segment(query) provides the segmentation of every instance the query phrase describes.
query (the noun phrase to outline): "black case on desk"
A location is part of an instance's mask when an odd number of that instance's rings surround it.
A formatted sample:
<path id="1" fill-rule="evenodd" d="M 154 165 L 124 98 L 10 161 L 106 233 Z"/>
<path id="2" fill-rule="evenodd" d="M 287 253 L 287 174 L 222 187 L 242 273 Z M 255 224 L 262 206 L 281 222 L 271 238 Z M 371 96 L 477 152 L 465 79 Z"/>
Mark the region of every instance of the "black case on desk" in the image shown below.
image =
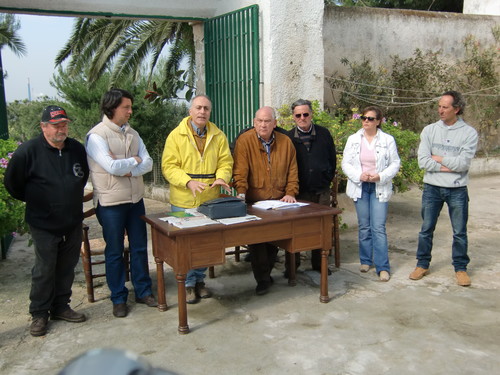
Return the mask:
<path id="1" fill-rule="evenodd" d="M 201 213 L 207 216 L 212 219 L 218 219 L 236 217 L 245 216 L 247 213 L 247 207 L 244 201 L 238 198 L 234 197 L 223 197 L 215 199 L 206 202 L 200 205 L 197 210 Z"/>

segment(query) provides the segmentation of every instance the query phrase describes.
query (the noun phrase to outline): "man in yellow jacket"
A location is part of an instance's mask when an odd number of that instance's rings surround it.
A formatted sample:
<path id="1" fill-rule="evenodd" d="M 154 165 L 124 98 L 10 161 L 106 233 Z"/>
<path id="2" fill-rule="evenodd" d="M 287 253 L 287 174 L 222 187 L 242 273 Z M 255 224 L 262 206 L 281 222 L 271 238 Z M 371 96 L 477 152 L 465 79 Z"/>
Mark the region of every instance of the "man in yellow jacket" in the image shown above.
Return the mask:
<path id="1" fill-rule="evenodd" d="M 233 161 L 226 136 L 215 124 L 209 121 L 212 105 L 210 99 L 204 95 L 198 95 L 192 100 L 189 114 L 167 137 L 162 157 L 162 171 L 164 176 L 170 184 L 170 201 L 172 211 L 183 211 L 189 208 L 194 208 L 207 201 L 219 197 L 221 187 L 230 190 L 228 183 L 232 175 Z M 189 270 L 186 279 L 186 303 L 197 303 L 200 298 L 209 298 L 211 294 L 204 282 L 206 268 Z"/>

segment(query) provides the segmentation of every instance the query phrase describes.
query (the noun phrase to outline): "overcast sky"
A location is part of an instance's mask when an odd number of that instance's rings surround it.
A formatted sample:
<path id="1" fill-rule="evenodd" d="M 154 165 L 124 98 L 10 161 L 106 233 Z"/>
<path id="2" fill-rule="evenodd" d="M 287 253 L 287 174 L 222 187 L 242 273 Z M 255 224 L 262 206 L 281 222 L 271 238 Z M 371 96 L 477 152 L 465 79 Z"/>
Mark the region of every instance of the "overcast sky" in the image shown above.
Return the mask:
<path id="1" fill-rule="evenodd" d="M 14 54 L 5 46 L 2 50 L 2 59 L 4 71 L 8 74 L 5 82 L 6 98 L 7 102 L 18 100 L 29 99 L 28 83 L 29 78 L 31 90 L 31 100 L 35 99 L 42 94 L 52 98 L 57 96 L 56 90 L 50 86 L 53 74 L 56 70 L 54 62 L 56 56 L 68 40 L 71 33 L 74 18 L 66 17 L 18 15 L 15 17 L 20 21 L 21 27 L 18 32 L 27 49 L 27 55 L 19 57 Z"/>

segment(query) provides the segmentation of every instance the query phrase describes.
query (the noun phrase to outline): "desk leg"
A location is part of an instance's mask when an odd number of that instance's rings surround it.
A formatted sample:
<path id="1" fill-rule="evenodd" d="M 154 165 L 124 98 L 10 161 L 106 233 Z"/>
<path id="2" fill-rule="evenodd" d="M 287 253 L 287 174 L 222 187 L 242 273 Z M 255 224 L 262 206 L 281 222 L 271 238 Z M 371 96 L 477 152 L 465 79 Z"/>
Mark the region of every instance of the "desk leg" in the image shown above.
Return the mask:
<path id="1" fill-rule="evenodd" d="M 157 273 L 157 277 L 158 299 L 158 308 L 160 311 L 164 311 L 168 310 L 168 307 L 166 301 L 165 286 L 163 268 L 163 262 L 159 258 L 155 257 L 156 269 Z"/>
<path id="2" fill-rule="evenodd" d="M 329 250 L 324 250 L 324 248 L 321 252 L 322 257 L 321 260 L 321 270 L 320 293 L 320 302 L 324 303 L 328 303 L 329 301 L 328 288 L 328 254 Z"/>
<path id="3" fill-rule="evenodd" d="M 296 253 L 291 253 L 291 252 L 287 254 L 289 254 L 288 261 L 288 277 L 289 275 L 288 282 L 289 286 L 296 286 L 296 267 L 295 258 L 297 255 Z M 299 254 L 298 254 L 299 257 L 301 255 Z"/>
<path id="4" fill-rule="evenodd" d="M 181 334 L 185 334 L 189 333 L 189 328 L 187 318 L 186 290 L 185 287 L 186 274 L 176 274 L 176 277 L 178 289 L 178 309 L 179 321 L 178 332 Z"/>

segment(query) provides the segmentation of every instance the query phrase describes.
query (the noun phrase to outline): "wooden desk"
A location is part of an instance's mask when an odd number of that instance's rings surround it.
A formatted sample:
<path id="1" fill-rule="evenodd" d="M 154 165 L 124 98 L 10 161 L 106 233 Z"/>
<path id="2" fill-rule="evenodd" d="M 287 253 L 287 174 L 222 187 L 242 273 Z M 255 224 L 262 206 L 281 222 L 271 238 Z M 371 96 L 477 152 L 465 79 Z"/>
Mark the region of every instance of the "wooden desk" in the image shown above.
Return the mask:
<path id="1" fill-rule="evenodd" d="M 324 303 L 329 302 L 327 276 L 328 254 L 332 246 L 332 216 L 342 213 L 339 209 L 312 203 L 307 206 L 280 210 L 261 210 L 248 207 L 248 213 L 261 217 L 262 220 L 230 225 L 219 224 L 187 229 L 180 229 L 158 219 L 165 214 L 147 215 L 142 218 L 151 226 L 153 252 L 157 268 L 158 296 L 159 309 L 163 311 L 167 310 L 163 270 L 163 261 L 172 267 L 177 280 L 178 292 L 179 325 L 178 330 L 181 334 L 189 333 L 186 299 L 185 282 L 187 272 L 192 269 L 223 264 L 225 260 L 225 249 L 233 246 L 267 242 L 271 242 L 293 254 L 298 252 L 322 248 L 320 293 L 320 301 Z M 295 285 L 295 260 L 293 255 L 290 260 L 290 274 L 289 285 Z"/>

